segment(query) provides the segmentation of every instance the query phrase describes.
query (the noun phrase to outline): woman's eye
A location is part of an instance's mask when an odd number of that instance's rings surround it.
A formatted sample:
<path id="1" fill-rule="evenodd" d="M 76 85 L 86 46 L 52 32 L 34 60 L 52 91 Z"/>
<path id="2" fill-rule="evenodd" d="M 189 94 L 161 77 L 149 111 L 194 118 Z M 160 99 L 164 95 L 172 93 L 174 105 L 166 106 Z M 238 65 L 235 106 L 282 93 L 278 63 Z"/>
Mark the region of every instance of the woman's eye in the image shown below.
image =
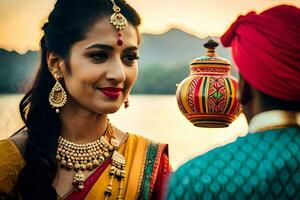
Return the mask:
<path id="1" fill-rule="evenodd" d="M 128 63 L 133 63 L 134 61 L 139 59 L 139 57 L 135 54 L 127 54 L 129 55 L 124 55 L 122 58 L 122 60 Z"/>
<path id="2" fill-rule="evenodd" d="M 90 56 L 93 61 L 98 61 L 99 62 L 104 61 L 108 59 L 108 57 L 107 53 L 103 52 L 96 52 L 98 53 L 94 53 L 90 54 Z"/>

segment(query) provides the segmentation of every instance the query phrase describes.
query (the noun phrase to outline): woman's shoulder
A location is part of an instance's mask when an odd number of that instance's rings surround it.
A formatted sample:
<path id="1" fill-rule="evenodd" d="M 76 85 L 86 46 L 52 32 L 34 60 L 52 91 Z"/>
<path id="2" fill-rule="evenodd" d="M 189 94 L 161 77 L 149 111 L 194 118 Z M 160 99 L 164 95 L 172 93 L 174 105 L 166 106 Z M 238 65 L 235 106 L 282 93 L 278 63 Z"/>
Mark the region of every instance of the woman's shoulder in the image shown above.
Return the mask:
<path id="1" fill-rule="evenodd" d="M 128 138 L 129 138 L 136 141 L 144 141 L 150 144 L 150 143 L 154 145 L 168 145 L 159 141 L 153 140 L 151 139 L 138 134 L 132 133 L 126 133 L 128 134 Z"/>
<path id="2" fill-rule="evenodd" d="M 10 140 L 15 146 L 22 156 L 23 156 L 25 148 L 26 143 L 28 136 L 26 128 L 25 130 L 18 131 L 18 132 L 11 136 L 8 140 Z"/>
<path id="3" fill-rule="evenodd" d="M 20 134 L 18 133 L 11 137 L 11 138 L 0 140 L 0 192 L 10 193 L 13 187 L 16 183 L 17 181 L 17 177 L 23 167 L 24 167 L 25 163 L 21 152 L 25 145 L 26 135 Z"/>
<path id="4" fill-rule="evenodd" d="M 128 143 L 130 143 L 138 149 L 140 149 L 139 152 L 142 149 L 147 152 L 156 152 L 156 154 L 166 154 L 168 157 L 168 145 L 164 143 L 159 142 L 145 137 L 137 134 L 132 133 L 128 133 Z"/>
<path id="5" fill-rule="evenodd" d="M 15 163 L 20 163 L 24 162 L 24 160 L 21 152 L 17 145 L 12 139 L 9 138 L 7 139 L 0 140 L 0 168 L 3 166 L 7 165 L 7 162 L 14 164 Z"/>
<path id="6" fill-rule="evenodd" d="M 140 135 L 129 133 L 128 136 L 128 146 L 132 149 L 133 155 L 130 161 L 130 156 L 127 156 L 128 163 L 132 163 L 132 169 L 135 175 L 140 173 L 139 180 L 139 195 L 138 199 L 148 198 L 151 193 L 154 199 L 162 199 L 164 186 L 168 175 L 171 169 L 168 158 L 168 145 L 144 137 Z"/>

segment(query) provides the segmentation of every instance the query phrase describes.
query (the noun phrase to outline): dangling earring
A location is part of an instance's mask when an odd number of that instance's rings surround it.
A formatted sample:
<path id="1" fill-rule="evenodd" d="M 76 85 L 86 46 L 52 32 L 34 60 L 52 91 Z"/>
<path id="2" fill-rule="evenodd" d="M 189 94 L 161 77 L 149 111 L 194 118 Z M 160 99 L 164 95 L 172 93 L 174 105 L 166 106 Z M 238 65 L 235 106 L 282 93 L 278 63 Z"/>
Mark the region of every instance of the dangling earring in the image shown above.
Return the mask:
<path id="1" fill-rule="evenodd" d="M 54 86 L 49 94 L 49 102 L 53 109 L 54 108 L 57 114 L 58 112 L 59 114 L 59 108 L 63 107 L 67 101 L 67 97 L 66 93 L 64 89 L 60 83 L 59 81 L 61 78 L 60 76 L 56 74 L 55 76 L 56 82 Z"/>
<path id="2" fill-rule="evenodd" d="M 127 96 L 124 100 L 124 105 L 125 109 L 129 107 L 129 100 Z"/>

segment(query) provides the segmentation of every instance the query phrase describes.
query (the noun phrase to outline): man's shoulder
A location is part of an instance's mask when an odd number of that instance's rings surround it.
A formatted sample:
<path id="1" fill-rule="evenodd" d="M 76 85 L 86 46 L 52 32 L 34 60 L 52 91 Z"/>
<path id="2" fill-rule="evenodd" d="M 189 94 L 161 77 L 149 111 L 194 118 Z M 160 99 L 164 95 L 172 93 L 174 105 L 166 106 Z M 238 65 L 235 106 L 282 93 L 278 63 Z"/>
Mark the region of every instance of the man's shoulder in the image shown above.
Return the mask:
<path id="1" fill-rule="evenodd" d="M 258 162 L 251 153 L 254 148 L 254 141 L 251 143 L 252 136 L 248 136 L 242 137 L 233 142 L 220 147 L 216 148 L 187 162 L 177 169 L 175 173 L 171 176 L 170 183 L 170 188 L 169 195 L 174 196 L 175 194 L 177 199 L 186 195 L 186 191 L 190 191 L 191 196 L 200 195 L 205 199 L 209 199 L 209 196 L 229 190 L 230 191 L 235 189 L 245 183 L 245 179 L 250 177 L 251 172 L 258 164 Z M 171 194 L 171 190 L 177 191 Z M 182 194 L 181 191 L 185 191 Z"/>
<path id="2" fill-rule="evenodd" d="M 300 156 L 295 149 L 300 149 L 300 136 L 292 129 L 283 129 L 281 130 L 271 130 L 255 134 L 249 134 L 245 137 L 239 138 L 234 142 L 212 150 L 189 161 L 183 165 L 172 175 L 170 183 L 170 190 L 168 195 L 174 199 L 178 199 L 189 194 L 185 191 L 190 191 L 190 195 L 200 197 L 203 199 L 211 199 L 208 197 L 224 198 L 218 195 L 223 195 L 227 197 L 233 197 L 241 196 L 241 198 L 247 197 L 254 192 L 261 198 L 266 192 L 273 193 L 269 188 L 279 186 L 283 188 L 284 183 L 288 184 L 294 187 L 300 187 L 300 177 L 298 174 L 300 167 Z M 288 193 L 288 191 L 282 188 L 281 193 Z"/>
<path id="3" fill-rule="evenodd" d="M 192 159 L 188 161 L 178 168 L 177 172 L 188 170 L 195 165 L 198 169 L 202 169 L 207 168 L 208 165 L 211 164 L 214 166 L 219 166 L 217 165 L 223 166 L 221 163 L 230 161 L 234 158 L 238 150 L 240 150 L 245 145 L 251 145 L 251 144 L 248 139 L 249 136 L 241 137 L 240 137 L 236 140 L 230 143 L 220 146 L 209 151 Z M 250 149 L 248 150 L 246 147 L 245 151 L 249 151 Z M 250 148 L 252 147 L 247 147 Z"/>

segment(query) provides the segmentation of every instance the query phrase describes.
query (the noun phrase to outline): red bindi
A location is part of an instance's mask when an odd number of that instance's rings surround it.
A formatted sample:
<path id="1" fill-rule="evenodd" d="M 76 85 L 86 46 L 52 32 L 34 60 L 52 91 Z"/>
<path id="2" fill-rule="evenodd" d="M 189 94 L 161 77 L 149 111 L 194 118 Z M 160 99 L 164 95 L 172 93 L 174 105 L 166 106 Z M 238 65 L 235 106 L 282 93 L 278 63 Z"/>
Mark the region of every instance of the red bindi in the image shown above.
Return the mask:
<path id="1" fill-rule="evenodd" d="M 122 37 L 122 35 L 119 31 L 118 33 L 118 37 L 117 44 L 118 46 L 122 46 L 123 45 L 123 41 L 121 37 Z"/>
<path id="2" fill-rule="evenodd" d="M 120 39 L 118 39 L 117 44 L 118 46 L 122 46 L 123 45 L 123 41 Z"/>

